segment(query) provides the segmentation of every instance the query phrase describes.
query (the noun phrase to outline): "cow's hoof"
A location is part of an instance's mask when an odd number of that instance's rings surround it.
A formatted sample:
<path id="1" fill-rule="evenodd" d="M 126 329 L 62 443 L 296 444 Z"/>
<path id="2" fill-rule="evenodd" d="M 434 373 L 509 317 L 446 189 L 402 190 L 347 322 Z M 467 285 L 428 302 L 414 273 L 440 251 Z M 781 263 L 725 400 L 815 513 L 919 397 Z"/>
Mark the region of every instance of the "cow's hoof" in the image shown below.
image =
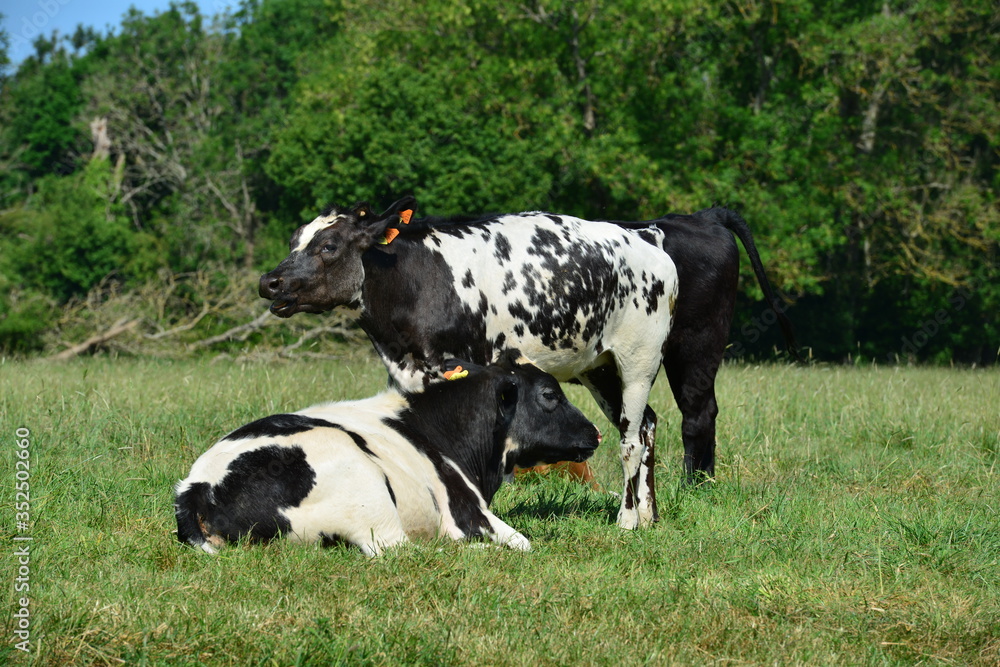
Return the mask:
<path id="1" fill-rule="evenodd" d="M 634 530 L 638 528 L 647 528 L 653 526 L 658 520 L 655 510 L 648 511 L 628 510 L 623 509 L 619 513 L 617 522 L 620 527 L 627 530 Z"/>
<path id="2" fill-rule="evenodd" d="M 519 533 L 515 533 L 505 541 L 504 545 L 509 548 L 522 551 L 531 551 L 531 546 L 530 542 L 526 537 Z"/>
<path id="3" fill-rule="evenodd" d="M 626 530 L 635 530 L 639 525 L 639 513 L 634 509 L 629 510 L 621 509 L 619 513 L 617 522 L 620 527 Z"/>

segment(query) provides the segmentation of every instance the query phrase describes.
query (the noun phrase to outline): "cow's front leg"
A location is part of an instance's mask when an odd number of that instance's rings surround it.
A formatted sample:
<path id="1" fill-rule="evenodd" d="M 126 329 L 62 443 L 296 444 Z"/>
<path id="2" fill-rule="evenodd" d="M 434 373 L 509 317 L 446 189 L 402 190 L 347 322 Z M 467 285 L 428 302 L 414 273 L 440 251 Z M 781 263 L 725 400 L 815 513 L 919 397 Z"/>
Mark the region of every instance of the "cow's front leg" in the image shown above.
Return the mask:
<path id="1" fill-rule="evenodd" d="M 643 448 L 643 453 L 637 479 L 635 484 L 638 500 L 639 526 L 647 526 L 659 520 L 655 494 L 654 468 L 655 460 L 655 439 L 657 423 L 656 413 L 647 405 L 645 409 L 639 435 Z"/>
<path id="2" fill-rule="evenodd" d="M 490 531 L 488 533 L 489 538 L 498 545 L 505 546 L 512 549 L 524 551 L 531 551 L 531 546 L 529 540 L 523 535 L 507 524 L 498 517 L 488 510 L 484 510 L 484 514 L 489 524 Z"/>
<path id="3" fill-rule="evenodd" d="M 647 405 L 643 405 L 643 411 L 632 420 L 625 416 L 619 426 L 622 433 L 621 450 L 624 484 L 621 507 L 618 516 L 618 526 L 629 530 L 650 525 L 658 520 L 658 514 L 655 495 L 654 464 L 654 447 L 656 424 L 657 420 L 654 411 Z M 635 412 L 629 411 L 627 402 L 625 413 Z"/>

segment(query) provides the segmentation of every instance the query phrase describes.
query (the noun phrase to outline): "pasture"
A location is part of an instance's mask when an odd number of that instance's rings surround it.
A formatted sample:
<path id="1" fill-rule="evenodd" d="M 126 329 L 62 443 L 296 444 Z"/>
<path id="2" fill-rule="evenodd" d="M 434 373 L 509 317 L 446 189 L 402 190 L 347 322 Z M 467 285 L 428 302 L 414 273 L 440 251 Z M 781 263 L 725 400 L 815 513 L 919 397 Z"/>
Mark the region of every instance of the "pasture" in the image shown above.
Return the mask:
<path id="1" fill-rule="evenodd" d="M 299 409 L 317 401 L 373 395 L 385 385 L 385 369 L 367 349 L 333 361 L 242 363 L 225 360 L 80 360 L 65 364 L 6 361 L 0 365 L 4 481 L 0 488 L 5 551 L 0 570 L 8 610 L 19 610 L 17 536 L 30 535 L 30 655 L 15 649 L 17 620 L 8 612 L 0 622 L 0 662 L 20 664 L 448 665 L 756 664 L 999 664 L 1000 656 L 1000 370 L 725 365 L 720 373 L 717 482 L 710 488 L 681 489 L 679 416 L 661 372 L 650 401 L 661 418 L 657 436 L 659 525 L 629 533 L 615 526 L 618 498 L 555 478 L 528 479 L 500 489 L 494 511 L 533 541 L 530 554 L 444 542 L 409 545 L 373 561 L 352 549 L 276 544 L 230 548 L 215 558 L 178 544 L 174 535 L 173 484 L 186 475 L 196 457 L 226 431 L 266 414 Z M 567 386 L 568 395 L 607 435 L 593 461 L 601 485 L 617 492 L 621 476 L 615 433 L 585 391 Z M 18 529 L 13 505 L 18 428 L 29 428 L 31 526 Z"/>

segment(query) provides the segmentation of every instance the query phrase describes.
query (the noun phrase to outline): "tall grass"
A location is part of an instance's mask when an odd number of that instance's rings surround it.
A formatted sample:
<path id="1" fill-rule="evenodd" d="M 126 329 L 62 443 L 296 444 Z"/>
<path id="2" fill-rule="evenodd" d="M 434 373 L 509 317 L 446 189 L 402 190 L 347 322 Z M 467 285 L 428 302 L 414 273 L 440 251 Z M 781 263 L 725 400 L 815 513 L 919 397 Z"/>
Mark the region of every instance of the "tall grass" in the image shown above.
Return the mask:
<path id="1" fill-rule="evenodd" d="M 617 498 L 555 478 L 524 480 L 500 490 L 493 509 L 533 541 L 531 553 L 439 542 L 410 545 L 373 561 L 348 548 L 323 549 L 282 543 L 229 549 L 212 558 L 175 542 L 171 487 L 219 435 L 254 418 L 326 400 L 371 395 L 384 387 L 385 371 L 371 356 L 359 353 L 340 360 L 259 364 L 199 361 L 83 360 L 63 365 L 8 362 L 0 366 L 6 482 L 0 488 L 5 550 L 14 551 L 14 431 L 21 426 L 32 431 L 31 655 L 15 650 L 11 615 L 0 621 L 0 660 L 42 664 L 361 664 L 552 665 L 579 664 L 999 664 L 1000 649 L 1000 372 L 944 369 L 726 366 L 719 378 L 718 480 L 709 488 L 680 488 L 679 415 L 662 377 L 650 401 L 660 416 L 657 475 L 661 522 L 649 531 L 625 532 L 616 527 Z M 566 390 L 607 435 L 593 462 L 605 490 L 618 490 L 620 472 L 613 430 L 584 391 Z M 10 610 L 17 608 L 15 559 L 5 554 L 1 571 Z"/>

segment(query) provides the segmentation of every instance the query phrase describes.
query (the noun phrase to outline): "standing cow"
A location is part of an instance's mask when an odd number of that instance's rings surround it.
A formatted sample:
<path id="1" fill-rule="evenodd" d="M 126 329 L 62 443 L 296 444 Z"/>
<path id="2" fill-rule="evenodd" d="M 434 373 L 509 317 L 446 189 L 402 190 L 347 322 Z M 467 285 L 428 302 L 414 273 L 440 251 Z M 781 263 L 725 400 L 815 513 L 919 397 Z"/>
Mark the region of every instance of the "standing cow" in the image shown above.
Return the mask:
<path id="1" fill-rule="evenodd" d="M 264 540 L 282 536 L 299 541 L 355 544 L 369 557 L 413 537 L 446 536 L 456 540 L 482 535 L 511 548 L 529 550 L 529 541 L 487 509 L 503 478 L 515 466 L 565 460 L 585 461 L 597 447 L 600 432 L 568 401 L 554 378 L 533 366 L 506 362 L 499 366 L 453 365 L 446 378 L 415 394 L 390 390 L 369 399 L 317 405 L 297 413 L 273 415 L 253 422 L 228 434 L 195 462 L 188 477 L 178 484 L 175 506 L 179 540 L 213 553 L 225 543 L 241 539 Z"/>
<path id="2" fill-rule="evenodd" d="M 444 358 L 459 357 L 485 364 L 514 347 L 559 380 L 579 382 L 588 388 L 609 419 L 620 431 L 624 489 L 617 523 L 628 530 L 657 520 L 653 475 L 656 416 L 646 401 L 661 363 L 681 412 L 686 479 L 714 476 L 716 402 L 713 384 L 724 353 L 734 309 L 740 257 L 732 233 L 741 239 L 762 289 L 775 310 L 789 344 L 794 349 L 790 325 L 769 285 L 747 224 L 735 213 L 721 207 L 639 223 L 592 221 L 540 212 L 445 219 L 431 218 L 409 221 L 417 202 L 408 196 L 376 216 L 365 203 L 350 208 L 330 207 L 293 234 L 288 257 L 259 280 L 259 295 L 272 301 L 271 311 L 281 317 L 345 306 L 360 309 L 360 323 L 398 386 L 413 389 L 431 380 Z"/>

